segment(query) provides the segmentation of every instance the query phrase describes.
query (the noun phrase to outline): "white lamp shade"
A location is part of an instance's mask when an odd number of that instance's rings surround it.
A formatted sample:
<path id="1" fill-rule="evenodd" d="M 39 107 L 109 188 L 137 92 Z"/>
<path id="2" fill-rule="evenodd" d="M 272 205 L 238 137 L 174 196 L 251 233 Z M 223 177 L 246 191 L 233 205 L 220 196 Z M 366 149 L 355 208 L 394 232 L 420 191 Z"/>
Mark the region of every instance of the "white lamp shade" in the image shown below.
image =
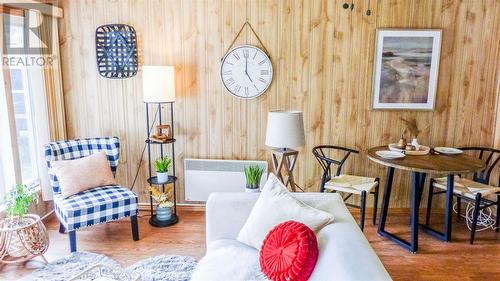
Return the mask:
<path id="1" fill-rule="evenodd" d="M 265 145 L 276 148 L 293 148 L 303 146 L 305 142 L 304 126 L 303 121 L 303 115 L 302 111 L 270 111 L 268 115 L 266 138 Z"/>
<path id="2" fill-rule="evenodd" d="M 175 102 L 175 70 L 173 66 L 142 66 L 143 82 L 143 98 L 144 102 L 152 103 Z"/>

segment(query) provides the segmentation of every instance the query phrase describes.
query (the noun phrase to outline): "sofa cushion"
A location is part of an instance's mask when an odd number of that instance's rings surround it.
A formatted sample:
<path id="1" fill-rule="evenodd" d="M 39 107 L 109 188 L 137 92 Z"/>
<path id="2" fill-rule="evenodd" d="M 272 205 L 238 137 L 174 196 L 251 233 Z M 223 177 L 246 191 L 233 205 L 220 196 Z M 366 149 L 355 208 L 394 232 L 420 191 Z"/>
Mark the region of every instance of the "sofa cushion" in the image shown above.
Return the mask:
<path id="1" fill-rule="evenodd" d="M 209 281 L 232 280 L 237 281 L 250 280 L 255 281 L 264 280 L 268 280 L 260 270 L 259 259 L 259 251 L 252 247 L 232 239 L 224 239 L 214 241 L 208 246 L 207 255 L 201 259 L 191 277 L 191 281 Z"/>
<path id="2" fill-rule="evenodd" d="M 274 175 L 270 174 L 266 183 L 246 222 L 238 235 L 237 240 L 260 250 L 263 241 L 268 232 L 277 225 L 288 220 L 294 220 L 303 223 L 316 232 L 328 224 L 333 221 L 333 215 L 318 209 L 312 207 L 296 199 Z"/>
<path id="3" fill-rule="evenodd" d="M 273 280 L 286 280 L 307 281 L 314 269 L 318 256 L 318 245 L 314 232 L 304 224 L 294 221 L 287 221 L 278 225 L 271 230 L 264 240 L 260 254 L 260 263 L 262 272 L 269 278 Z"/>

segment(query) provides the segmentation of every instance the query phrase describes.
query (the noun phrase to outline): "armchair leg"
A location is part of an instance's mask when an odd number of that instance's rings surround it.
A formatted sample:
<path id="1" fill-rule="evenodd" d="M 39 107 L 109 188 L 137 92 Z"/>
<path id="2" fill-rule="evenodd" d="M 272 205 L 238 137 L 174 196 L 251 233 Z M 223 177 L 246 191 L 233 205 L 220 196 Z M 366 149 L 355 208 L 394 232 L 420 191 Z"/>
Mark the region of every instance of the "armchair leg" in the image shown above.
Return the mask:
<path id="1" fill-rule="evenodd" d="M 138 241 L 139 239 L 138 224 L 137 219 L 137 215 L 134 215 L 129 218 L 131 218 L 132 236 L 132 237 L 134 241 Z"/>
<path id="2" fill-rule="evenodd" d="M 361 194 L 360 214 L 361 218 L 360 219 L 360 227 L 363 232 L 364 228 L 365 213 L 366 199 L 366 191 L 362 191 Z"/>
<path id="3" fill-rule="evenodd" d="M 500 231 L 500 200 L 500 194 L 497 194 L 497 201 L 496 210 L 497 208 L 496 216 L 495 231 L 498 232 Z"/>
<path id="4" fill-rule="evenodd" d="M 425 224 L 428 225 L 429 225 L 430 221 L 431 209 L 432 205 L 433 193 L 434 188 L 433 187 L 434 180 L 431 177 L 429 187 L 429 191 L 427 203 L 426 218 Z"/>
<path id="5" fill-rule="evenodd" d="M 74 230 L 68 232 L 69 236 L 70 244 L 70 250 L 72 253 L 77 251 L 76 242 L 76 231 Z"/>
<path id="6" fill-rule="evenodd" d="M 376 225 L 376 221 L 378 205 L 378 201 L 379 185 L 379 178 L 376 178 L 376 182 L 378 183 L 376 187 L 375 188 L 374 194 L 373 211 L 373 216 L 372 221 L 373 225 Z"/>
<path id="7" fill-rule="evenodd" d="M 65 228 L 63 224 L 61 222 L 59 228 L 59 233 L 64 234 L 65 232 Z"/>
<path id="8" fill-rule="evenodd" d="M 471 228 L 470 240 L 470 244 L 473 244 L 475 235 L 478 217 L 480 210 L 481 194 L 479 193 L 477 193 L 475 199 L 475 203 L 473 215 L 473 220 Z"/>

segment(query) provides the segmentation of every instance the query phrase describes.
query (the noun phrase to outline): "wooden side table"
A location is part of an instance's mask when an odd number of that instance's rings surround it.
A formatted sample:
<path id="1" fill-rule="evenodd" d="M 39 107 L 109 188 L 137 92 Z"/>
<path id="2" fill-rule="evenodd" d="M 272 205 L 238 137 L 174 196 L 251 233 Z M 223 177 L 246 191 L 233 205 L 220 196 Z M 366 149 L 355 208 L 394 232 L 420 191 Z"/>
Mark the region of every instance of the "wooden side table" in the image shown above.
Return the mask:
<path id="1" fill-rule="evenodd" d="M 45 263 L 48 263 L 43 254 L 47 251 L 49 244 L 49 237 L 46 229 L 38 215 L 33 214 L 29 214 L 24 216 L 20 223 L 14 223 L 12 219 L 5 218 L 0 221 L 0 263 L 9 264 L 23 262 L 30 260 L 38 256 L 42 257 Z"/>

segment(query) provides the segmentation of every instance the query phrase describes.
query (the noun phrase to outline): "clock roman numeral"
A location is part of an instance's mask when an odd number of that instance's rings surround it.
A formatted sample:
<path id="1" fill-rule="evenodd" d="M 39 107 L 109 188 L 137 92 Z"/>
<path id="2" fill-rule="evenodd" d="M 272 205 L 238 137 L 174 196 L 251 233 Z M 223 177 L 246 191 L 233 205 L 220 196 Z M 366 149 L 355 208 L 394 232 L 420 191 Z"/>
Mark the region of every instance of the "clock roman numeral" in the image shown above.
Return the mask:
<path id="1" fill-rule="evenodd" d="M 230 86 L 235 83 L 235 80 L 232 78 L 228 78 L 230 79 L 226 80 L 227 85 Z"/>
<path id="2" fill-rule="evenodd" d="M 245 87 L 245 95 L 248 96 L 249 94 L 248 87 Z"/>
<path id="3" fill-rule="evenodd" d="M 256 50 L 255 53 L 252 59 L 254 60 L 255 59 L 258 52 Z"/>
<path id="4" fill-rule="evenodd" d="M 250 57 L 249 56 L 249 50 L 248 49 L 244 49 L 243 52 L 243 56 L 246 58 Z"/>
<path id="5" fill-rule="evenodd" d="M 263 79 L 264 78 L 259 78 L 259 81 L 265 84 L 267 83 L 267 80 Z"/>
<path id="6" fill-rule="evenodd" d="M 236 85 L 234 89 L 234 91 L 237 95 L 240 91 L 241 89 L 241 86 L 240 85 Z"/>
<path id="7" fill-rule="evenodd" d="M 234 52 L 236 53 L 233 53 L 233 55 L 238 61 L 240 59 L 240 55 L 239 57 L 238 53 Z"/>
<path id="8" fill-rule="evenodd" d="M 232 75 L 232 70 L 228 70 L 228 71 L 223 72 L 223 75 Z"/>
<path id="9" fill-rule="evenodd" d="M 255 84 L 253 84 L 254 88 L 258 91 L 260 90 L 257 88 Z"/>
<path id="10" fill-rule="evenodd" d="M 235 65 L 233 63 L 226 61 L 225 63 L 229 65 Z"/>
<path id="11" fill-rule="evenodd" d="M 266 62 L 266 59 L 264 59 L 257 64 L 262 65 Z"/>
<path id="12" fill-rule="evenodd" d="M 268 75 L 269 74 L 269 70 L 262 70 L 260 71 L 261 75 Z"/>

